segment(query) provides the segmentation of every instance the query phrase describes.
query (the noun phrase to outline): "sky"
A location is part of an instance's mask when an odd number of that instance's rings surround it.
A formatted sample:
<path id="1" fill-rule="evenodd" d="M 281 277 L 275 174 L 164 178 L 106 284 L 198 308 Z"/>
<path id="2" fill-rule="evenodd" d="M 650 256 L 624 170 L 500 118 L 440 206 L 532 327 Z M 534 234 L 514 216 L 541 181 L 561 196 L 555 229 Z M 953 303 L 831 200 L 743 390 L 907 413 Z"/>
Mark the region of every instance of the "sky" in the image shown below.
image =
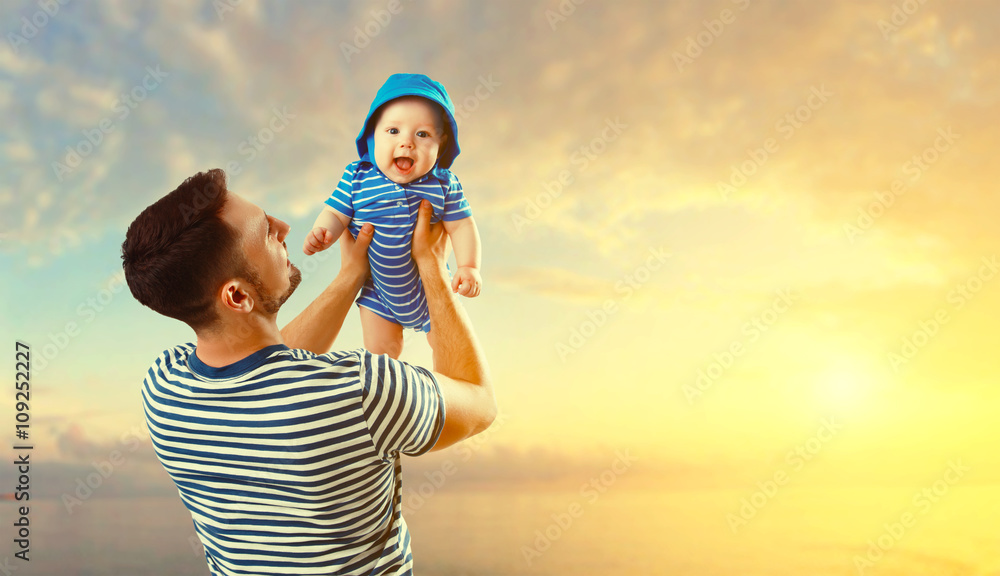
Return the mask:
<path id="1" fill-rule="evenodd" d="M 746 486 L 787 466 L 801 471 L 802 483 L 920 484 L 937 477 L 957 458 L 971 466 L 970 483 L 996 483 L 1000 465 L 991 441 L 1000 430 L 994 319 L 1000 310 L 995 193 L 1000 40 L 994 32 L 1000 7 L 984 0 L 954 4 L 855 0 L 831 3 L 752 0 L 681 2 L 512 1 L 218 2 L 69 2 L 50 16 L 32 1 L 5 2 L 0 10 L 0 108 L 6 112 L 0 143 L 0 278 L 6 346 L 32 345 L 31 430 L 46 492 L 57 495 L 116 449 L 138 464 L 104 490 L 123 494 L 168 485 L 144 438 L 139 386 L 148 366 L 162 350 L 194 338 L 188 327 L 139 306 L 122 283 L 120 249 L 126 228 L 140 211 L 198 171 L 220 166 L 229 173 L 230 188 L 291 224 L 288 247 L 297 248 L 346 164 L 356 159 L 354 140 L 376 89 L 394 72 L 424 73 L 443 83 L 457 105 L 461 153 L 452 168 L 462 182 L 483 238 L 483 295 L 463 302 L 484 345 L 497 388 L 502 418 L 474 447 L 478 464 L 464 468 L 462 478 L 495 484 L 587 477 L 631 453 L 637 487 Z M 278 317 L 283 326 L 337 274 L 339 254 L 310 258 L 290 250 L 305 279 Z M 336 348 L 361 347 L 360 320 L 352 309 Z M 431 352 L 421 337 L 408 338 L 403 359 L 428 365 Z M 411 463 L 414 470 L 433 469 L 452 452 Z M 0 361 L 5 374 L 14 374 L 12 352 Z M 4 423 L 14 420 L 13 403 L 0 408 Z"/>

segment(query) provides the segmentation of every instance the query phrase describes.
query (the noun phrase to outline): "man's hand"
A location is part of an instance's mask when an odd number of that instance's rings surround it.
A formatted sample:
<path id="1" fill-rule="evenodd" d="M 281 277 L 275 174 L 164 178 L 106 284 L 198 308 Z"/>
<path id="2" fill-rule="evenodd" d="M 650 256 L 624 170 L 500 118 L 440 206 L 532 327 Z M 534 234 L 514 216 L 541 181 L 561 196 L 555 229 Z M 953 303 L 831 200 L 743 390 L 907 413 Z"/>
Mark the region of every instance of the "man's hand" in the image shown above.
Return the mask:
<path id="1" fill-rule="evenodd" d="M 411 254 L 418 267 L 439 266 L 443 268 L 448 252 L 448 238 L 442 223 L 431 225 L 430 221 L 433 211 L 429 200 L 422 200 L 419 207 L 417 221 L 414 232 L 411 247 Z"/>
<path id="2" fill-rule="evenodd" d="M 452 280 L 452 291 L 466 297 L 472 298 L 478 296 L 481 290 L 482 280 L 478 269 L 474 267 L 459 267 L 456 272 Z"/>
<path id="3" fill-rule="evenodd" d="M 303 252 L 307 255 L 312 255 L 328 248 L 336 239 L 331 231 L 322 227 L 316 227 L 306 236 L 303 247 Z"/>
<path id="4" fill-rule="evenodd" d="M 368 256 L 368 249 L 374 235 L 374 226 L 370 223 L 365 223 L 362 227 L 356 240 L 348 230 L 344 231 L 340 239 L 341 251 L 341 266 L 340 275 L 345 275 L 345 278 L 354 280 L 359 289 L 364 283 L 370 271 Z"/>

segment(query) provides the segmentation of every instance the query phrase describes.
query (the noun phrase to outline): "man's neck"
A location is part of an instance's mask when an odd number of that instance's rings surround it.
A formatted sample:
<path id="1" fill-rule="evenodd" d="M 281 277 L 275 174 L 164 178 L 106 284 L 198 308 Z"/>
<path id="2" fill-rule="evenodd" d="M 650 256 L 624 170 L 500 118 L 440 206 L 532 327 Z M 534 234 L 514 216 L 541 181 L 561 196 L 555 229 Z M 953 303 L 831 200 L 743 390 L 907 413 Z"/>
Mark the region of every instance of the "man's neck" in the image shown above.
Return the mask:
<path id="1" fill-rule="evenodd" d="M 280 332 L 277 327 L 275 318 L 257 318 L 246 319 L 237 324 L 235 323 L 211 333 L 197 335 L 196 356 L 205 364 L 212 367 L 224 367 L 239 361 L 268 346 L 283 343 Z"/>

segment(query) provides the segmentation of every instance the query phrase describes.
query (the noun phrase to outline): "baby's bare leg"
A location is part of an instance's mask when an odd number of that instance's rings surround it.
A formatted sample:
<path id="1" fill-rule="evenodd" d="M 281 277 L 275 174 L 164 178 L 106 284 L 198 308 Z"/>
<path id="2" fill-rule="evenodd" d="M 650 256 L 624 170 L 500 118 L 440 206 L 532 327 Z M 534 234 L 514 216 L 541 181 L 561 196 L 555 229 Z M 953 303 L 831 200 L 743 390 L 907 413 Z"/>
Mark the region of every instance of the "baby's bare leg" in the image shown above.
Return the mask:
<path id="1" fill-rule="evenodd" d="M 361 305 L 360 311 L 364 345 L 367 350 L 374 354 L 386 354 L 395 359 L 399 358 L 403 345 L 402 327 L 398 324 L 387 320 Z"/>

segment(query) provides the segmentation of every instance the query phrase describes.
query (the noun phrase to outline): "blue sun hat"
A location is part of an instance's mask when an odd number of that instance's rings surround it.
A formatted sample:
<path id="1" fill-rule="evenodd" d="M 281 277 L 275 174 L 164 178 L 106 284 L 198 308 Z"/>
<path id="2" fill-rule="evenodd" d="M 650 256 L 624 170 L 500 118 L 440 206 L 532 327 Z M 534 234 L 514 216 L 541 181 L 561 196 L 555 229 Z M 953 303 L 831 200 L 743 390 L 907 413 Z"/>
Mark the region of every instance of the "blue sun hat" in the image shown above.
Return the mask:
<path id="1" fill-rule="evenodd" d="M 457 135 L 457 126 L 454 115 L 454 106 L 443 85 L 422 74 L 392 74 L 378 91 L 367 115 L 356 142 L 360 160 L 375 164 L 369 152 L 374 149 L 374 124 L 372 120 L 379 108 L 392 100 L 406 96 L 420 96 L 442 106 L 447 118 L 446 129 L 448 140 L 440 154 L 434 167 L 431 171 L 435 176 L 444 177 L 437 170 L 449 168 L 460 152 Z"/>

